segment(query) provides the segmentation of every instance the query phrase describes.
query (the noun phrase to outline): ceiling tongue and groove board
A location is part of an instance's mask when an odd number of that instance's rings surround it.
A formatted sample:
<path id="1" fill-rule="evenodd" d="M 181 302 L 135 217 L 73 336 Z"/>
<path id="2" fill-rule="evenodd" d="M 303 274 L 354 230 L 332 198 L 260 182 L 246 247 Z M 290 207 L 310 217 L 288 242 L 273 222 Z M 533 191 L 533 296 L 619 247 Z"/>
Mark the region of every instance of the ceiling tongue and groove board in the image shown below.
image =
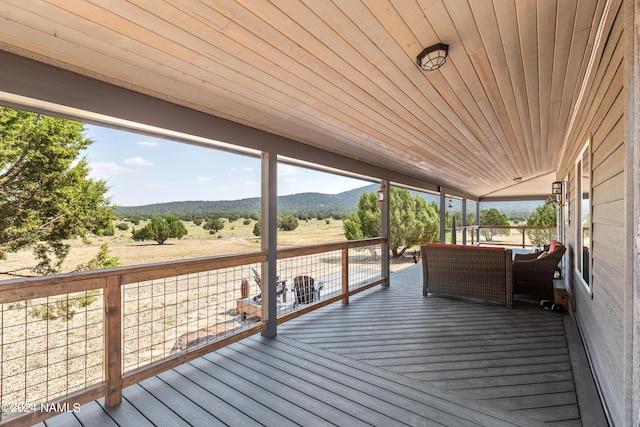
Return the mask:
<path id="1" fill-rule="evenodd" d="M 377 111 L 388 111 L 390 116 L 412 102 L 401 91 L 391 98 L 388 94 L 392 91 L 394 87 L 386 87 L 381 91 L 377 84 L 386 80 L 369 60 L 361 55 L 359 50 L 348 44 L 343 38 L 338 36 L 324 38 L 324 44 L 316 45 L 315 35 L 334 34 L 326 24 L 321 22 L 302 28 L 297 28 L 289 22 L 281 22 L 277 19 L 287 19 L 276 12 L 269 14 L 261 7 L 255 6 L 258 12 L 263 13 L 262 18 L 276 21 L 269 21 L 273 26 L 286 28 L 287 35 L 300 44 L 317 47 L 318 51 L 310 52 L 312 57 L 322 58 L 324 65 L 329 64 L 333 67 L 337 68 L 339 73 L 348 73 L 351 80 L 357 83 L 356 91 L 351 90 L 358 98 L 363 100 L 359 105 L 360 109 L 368 109 L 368 105 L 378 106 Z M 411 145 L 404 145 L 404 141 L 400 140 L 400 150 L 411 157 L 422 154 L 426 156 L 440 158 L 446 161 L 455 162 L 456 158 L 462 155 L 463 151 L 449 153 L 444 141 L 440 144 L 432 144 L 426 147 Z M 397 138 L 402 135 L 402 127 L 414 133 L 413 136 L 408 136 L 406 141 L 414 141 L 424 138 L 425 134 L 431 134 L 433 139 L 440 139 L 439 135 L 415 119 L 410 114 L 403 117 L 414 122 L 407 126 L 402 126 L 398 134 L 389 136 L 389 138 Z M 332 22 L 337 32 L 351 23 L 333 4 L 326 2 L 315 2 L 313 6 L 321 9 L 316 12 L 332 17 Z M 295 11 L 297 16 L 304 16 L 314 12 L 297 3 L 289 8 L 302 8 Z M 452 175 L 458 172 L 463 174 L 466 169 L 454 166 L 451 170 Z M 362 70 L 376 73 L 381 77 L 376 79 L 366 74 Z M 376 126 L 382 120 L 387 121 L 387 113 L 376 119 Z M 346 52 L 345 57 L 336 57 L 336 51 Z M 438 129 L 438 122 L 432 121 L 431 127 Z M 417 68 L 411 64 L 411 71 L 418 72 Z M 351 32 L 350 36 L 351 40 L 358 38 Z M 413 131 L 417 126 L 421 126 L 420 132 Z M 364 44 L 369 40 L 363 34 Z M 389 105 L 394 106 L 394 111 L 390 109 Z M 377 115 L 376 111 L 371 112 Z"/>
<path id="2" fill-rule="evenodd" d="M 490 125 L 491 129 L 483 149 L 499 155 L 499 160 L 484 165 L 493 171 L 494 179 L 500 180 L 502 185 L 513 182 L 511 180 L 518 167 L 513 163 L 516 159 L 512 158 L 504 162 L 505 146 L 508 140 L 514 140 L 515 138 L 509 127 L 503 128 L 502 124 L 498 119 L 498 113 L 490 100 L 490 96 L 481 79 L 480 70 L 477 69 L 480 53 L 467 51 L 471 48 L 477 51 L 477 38 L 466 35 L 470 31 L 478 31 L 475 22 L 467 14 L 467 22 L 456 24 L 450 18 L 449 12 L 442 2 L 432 2 L 428 4 L 421 2 L 428 16 L 437 16 L 441 18 L 432 22 L 439 39 L 450 41 L 456 47 L 450 50 L 450 60 L 465 83 L 465 89 L 472 97 L 472 102 L 465 105 L 474 104 L 482 111 L 481 118 L 486 120 Z M 511 173 L 504 173 L 512 163 Z M 495 79 L 491 75 L 490 80 Z M 488 86 L 491 82 L 485 82 Z"/>
<path id="3" fill-rule="evenodd" d="M 431 73 L 425 80 L 423 74 L 414 64 L 402 62 L 403 66 L 403 72 L 412 80 L 425 81 L 421 86 L 410 82 L 404 90 L 411 94 L 411 90 L 424 94 L 443 115 L 439 120 L 444 120 L 450 124 L 449 131 L 454 137 L 453 142 L 466 144 L 466 149 L 470 151 L 468 158 L 458 157 L 458 161 L 467 166 L 474 164 L 481 165 L 497 160 L 492 152 L 487 152 L 483 144 L 480 140 L 483 136 L 483 132 L 458 96 L 458 94 L 466 94 L 466 90 L 457 91 L 440 73 Z M 380 19 L 384 19 L 381 23 L 396 39 L 398 47 L 405 49 L 402 55 L 407 56 L 420 51 L 422 48 L 415 34 L 420 34 L 423 25 L 416 23 L 415 33 L 411 27 L 404 28 L 398 23 L 406 21 L 412 23 L 412 16 L 420 16 L 423 12 L 420 8 L 416 7 L 409 11 L 407 5 L 417 6 L 414 2 L 395 2 L 394 7 L 403 9 L 384 9 L 380 6 L 385 3 L 375 3 L 376 7 L 371 7 Z M 425 31 L 419 38 L 423 40 L 431 38 L 436 42 L 433 30 L 429 33 Z M 424 114 L 428 114 L 428 110 L 424 110 Z M 399 59 L 403 56 L 399 55 Z"/>
<path id="4" fill-rule="evenodd" d="M 6 0 L 0 4 L 0 48 L 170 102 L 260 129 L 313 146 L 429 181 L 478 197 L 498 193 L 503 188 L 515 193 L 514 178 L 523 177 L 523 181 L 547 182 L 547 173 L 556 169 L 562 156 L 563 146 L 606 0 L 491 0 L 263 1 L 130 0 L 106 4 L 98 0 Z M 416 55 L 425 47 L 438 42 L 450 44 L 449 57 L 445 66 L 435 72 L 424 72 L 415 65 Z"/>

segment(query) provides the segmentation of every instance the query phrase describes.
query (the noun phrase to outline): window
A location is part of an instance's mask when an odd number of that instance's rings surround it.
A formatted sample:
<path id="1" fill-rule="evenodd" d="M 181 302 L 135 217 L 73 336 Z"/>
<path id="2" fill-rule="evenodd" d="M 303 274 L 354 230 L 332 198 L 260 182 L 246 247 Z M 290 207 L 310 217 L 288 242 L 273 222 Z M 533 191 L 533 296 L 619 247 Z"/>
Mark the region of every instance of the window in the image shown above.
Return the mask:
<path id="1" fill-rule="evenodd" d="M 576 269 L 584 284 L 591 290 L 590 281 L 590 272 L 591 256 L 590 252 L 591 242 L 591 207 L 590 192 L 591 188 L 590 171 L 590 144 L 587 142 L 576 162 L 576 221 L 575 225 L 576 231 L 576 250 L 575 263 Z"/>

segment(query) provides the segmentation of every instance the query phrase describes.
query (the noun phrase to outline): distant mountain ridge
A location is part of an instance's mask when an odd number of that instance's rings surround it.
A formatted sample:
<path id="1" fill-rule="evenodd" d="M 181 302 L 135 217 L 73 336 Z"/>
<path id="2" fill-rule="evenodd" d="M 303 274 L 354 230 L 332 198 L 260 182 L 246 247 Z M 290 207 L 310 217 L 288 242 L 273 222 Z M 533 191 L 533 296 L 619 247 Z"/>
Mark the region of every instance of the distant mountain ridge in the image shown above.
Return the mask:
<path id="1" fill-rule="evenodd" d="M 132 215 L 142 215 L 147 216 L 173 214 L 200 214 L 204 213 L 222 215 L 228 213 L 260 212 L 261 201 L 258 197 L 233 200 L 215 201 L 181 201 L 134 206 L 121 206 L 116 209 L 116 216 L 125 217 Z M 377 191 L 380 185 L 373 184 L 336 194 L 328 194 L 313 192 L 300 193 L 278 197 L 278 212 L 286 214 L 292 213 L 341 212 L 347 213 L 356 210 L 360 195 L 365 191 Z"/>
<path id="2" fill-rule="evenodd" d="M 121 206 L 116 209 L 116 214 L 122 219 L 133 215 L 148 217 L 171 214 L 179 215 L 215 215 L 256 213 L 260 212 L 261 202 L 259 197 L 232 200 L 216 201 L 181 201 L 134 206 Z M 347 214 L 356 210 L 360 196 L 364 191 L 375 192 L 380 188 L 377 183 L 335 194 L 329 194 L 313 192 L 300 193 L 278 197 L 278 211 L 282 214 L 291 214 L 304 213 L 308 214 L 323 213 L 340 213 Z M 538 206 L 545 201 L 519 201 L 517 202 L 488 202 L 482 205 L 482 209 L 496 208 L 502 213 L 527 217 Z M 439 195 L 423 195 L 428 202 L 439 201 Z M 454 205 L 458 210 L 460 201 L 455 201 Z"/>

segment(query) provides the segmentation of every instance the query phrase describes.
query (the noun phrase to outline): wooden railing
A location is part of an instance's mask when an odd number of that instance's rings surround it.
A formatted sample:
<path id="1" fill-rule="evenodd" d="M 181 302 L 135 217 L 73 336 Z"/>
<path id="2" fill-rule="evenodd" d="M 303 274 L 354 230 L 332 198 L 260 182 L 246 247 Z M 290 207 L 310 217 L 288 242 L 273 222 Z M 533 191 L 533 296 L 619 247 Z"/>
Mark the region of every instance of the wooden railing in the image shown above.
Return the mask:
<path id="1" fill-rule="evenodd" d="M 0 325 L 2 329 L 0 348 L 0 402 L 2 406 L 0 425 L 32 425 L 65 410 L 74 410 L 80 405 L 104 396 L 107 407 L 121 402 L 123 388 L 264 330 L 265 322 L 256 318 L 243 321 L 234 316 L 242 298 L 241 283 L 251 281 L 253 268 L 258 271 L 267 260 L 266 251 L 242 254 L 8 281 L 0 284 Z M 351 295 L 388 280 L 382 273 L 380 252 L 386 239 L 379 238 L 282 249 L 278 251 L 278 275 L 291 279 L 296 275 L 314 275 L 325 296 L 311 304 L 292 307 L 293 298 L 279 304 L 278 324 L 320 307 L 341 300 L 346 303 Z M 252 296 L 260 292 L 255 283 L 249 288 Z"/>

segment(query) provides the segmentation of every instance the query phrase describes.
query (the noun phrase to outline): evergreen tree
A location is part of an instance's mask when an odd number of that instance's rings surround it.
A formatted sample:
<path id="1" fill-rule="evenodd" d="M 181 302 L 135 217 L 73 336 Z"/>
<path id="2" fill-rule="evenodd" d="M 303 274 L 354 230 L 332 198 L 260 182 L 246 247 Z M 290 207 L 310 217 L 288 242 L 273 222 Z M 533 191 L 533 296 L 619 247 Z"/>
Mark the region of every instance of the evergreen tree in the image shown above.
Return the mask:
<path id="1" fill-rule="evenodd" d="M 437 207 L 433 204 L 429 204 L 418 194 L 414 200 L 409 190 L 392 187 L 390 191 L 390 249 L 394 257 L 402 256 L 407 249 L 418 244 L 438 240 L 439 220 Z M 365 192 L 360 196 L 357 212 L 350 214 L 343 224 L 345 237 L 350 240 L 357 240 L 365 238 L 376 237 L 380 236 L 381 214 L 376 192 Z"/>
<path id="2" fill-rule="evenodd" d="M 188 232 L 184 224 L 173 215 L 170 215 L 165 218 L 155 217 L 147 224 L 143 228 L 131 231 L 133 240 L 137 241 L 154 240 L 160 245 L 170 238 L 175 238 L 179 239 L 185 236 Z"/>
<path id="3" fill-rule="evenodd" d="M 279 230 L 284 231 L 292 231 L 296 229 L 299 225 L 299 220 L 293 215 L 286 215 L 282 217 L 281 217 L 278 222 L 278 226 Z"/>
<path id="4" fill-rule="evenodd" d="M 33 248 L 37 264 L 30 269 L 34 274 L 50 274 L 58 272 L 70 249 L 65 240 L 81 237 L 86 239 L 89 234 L 103 234 L 111 232 L 114 207 L 106 195 L 108 188 L 103 180 L 90 180 L 88 162 L 79 155 L 94 141 L 83 138 L 84 127 L 82 123 L 4 107 L 0 107 L 0 259 L 6 259 L 6 254 L 26 248 Z"/>
<path id="5" fill-rule="evenodd" d="M 506 214 L 503 214 L 495 208 L 484 210 L 481 211 L 480 222 L 481 226 L 507 226 L 509 225 Z M 507 236 L 512 232 L 508 229 L 484 227 L 481 230 L 481 235 L 484 236 L 486 241 L 492 241 L 494 236 L 498 235 Z"/>
<path id="6" fill-rule="evenodd" d="M 553 228 L 553 230 L 540 230 L 536 229 L 532 230 L 527 230 L 527 235 L 530 241 L 534 245 L 541 245 L 548 244 L 555 238 L 556 232 L 555 228 L 557 219 L 556 220 L 557 214 L 555 207 L 551 204 L 545 204 L 537 207 L 535 211 L 531 213 L 526 223 L 529 227 L 546 227 Z"/>

